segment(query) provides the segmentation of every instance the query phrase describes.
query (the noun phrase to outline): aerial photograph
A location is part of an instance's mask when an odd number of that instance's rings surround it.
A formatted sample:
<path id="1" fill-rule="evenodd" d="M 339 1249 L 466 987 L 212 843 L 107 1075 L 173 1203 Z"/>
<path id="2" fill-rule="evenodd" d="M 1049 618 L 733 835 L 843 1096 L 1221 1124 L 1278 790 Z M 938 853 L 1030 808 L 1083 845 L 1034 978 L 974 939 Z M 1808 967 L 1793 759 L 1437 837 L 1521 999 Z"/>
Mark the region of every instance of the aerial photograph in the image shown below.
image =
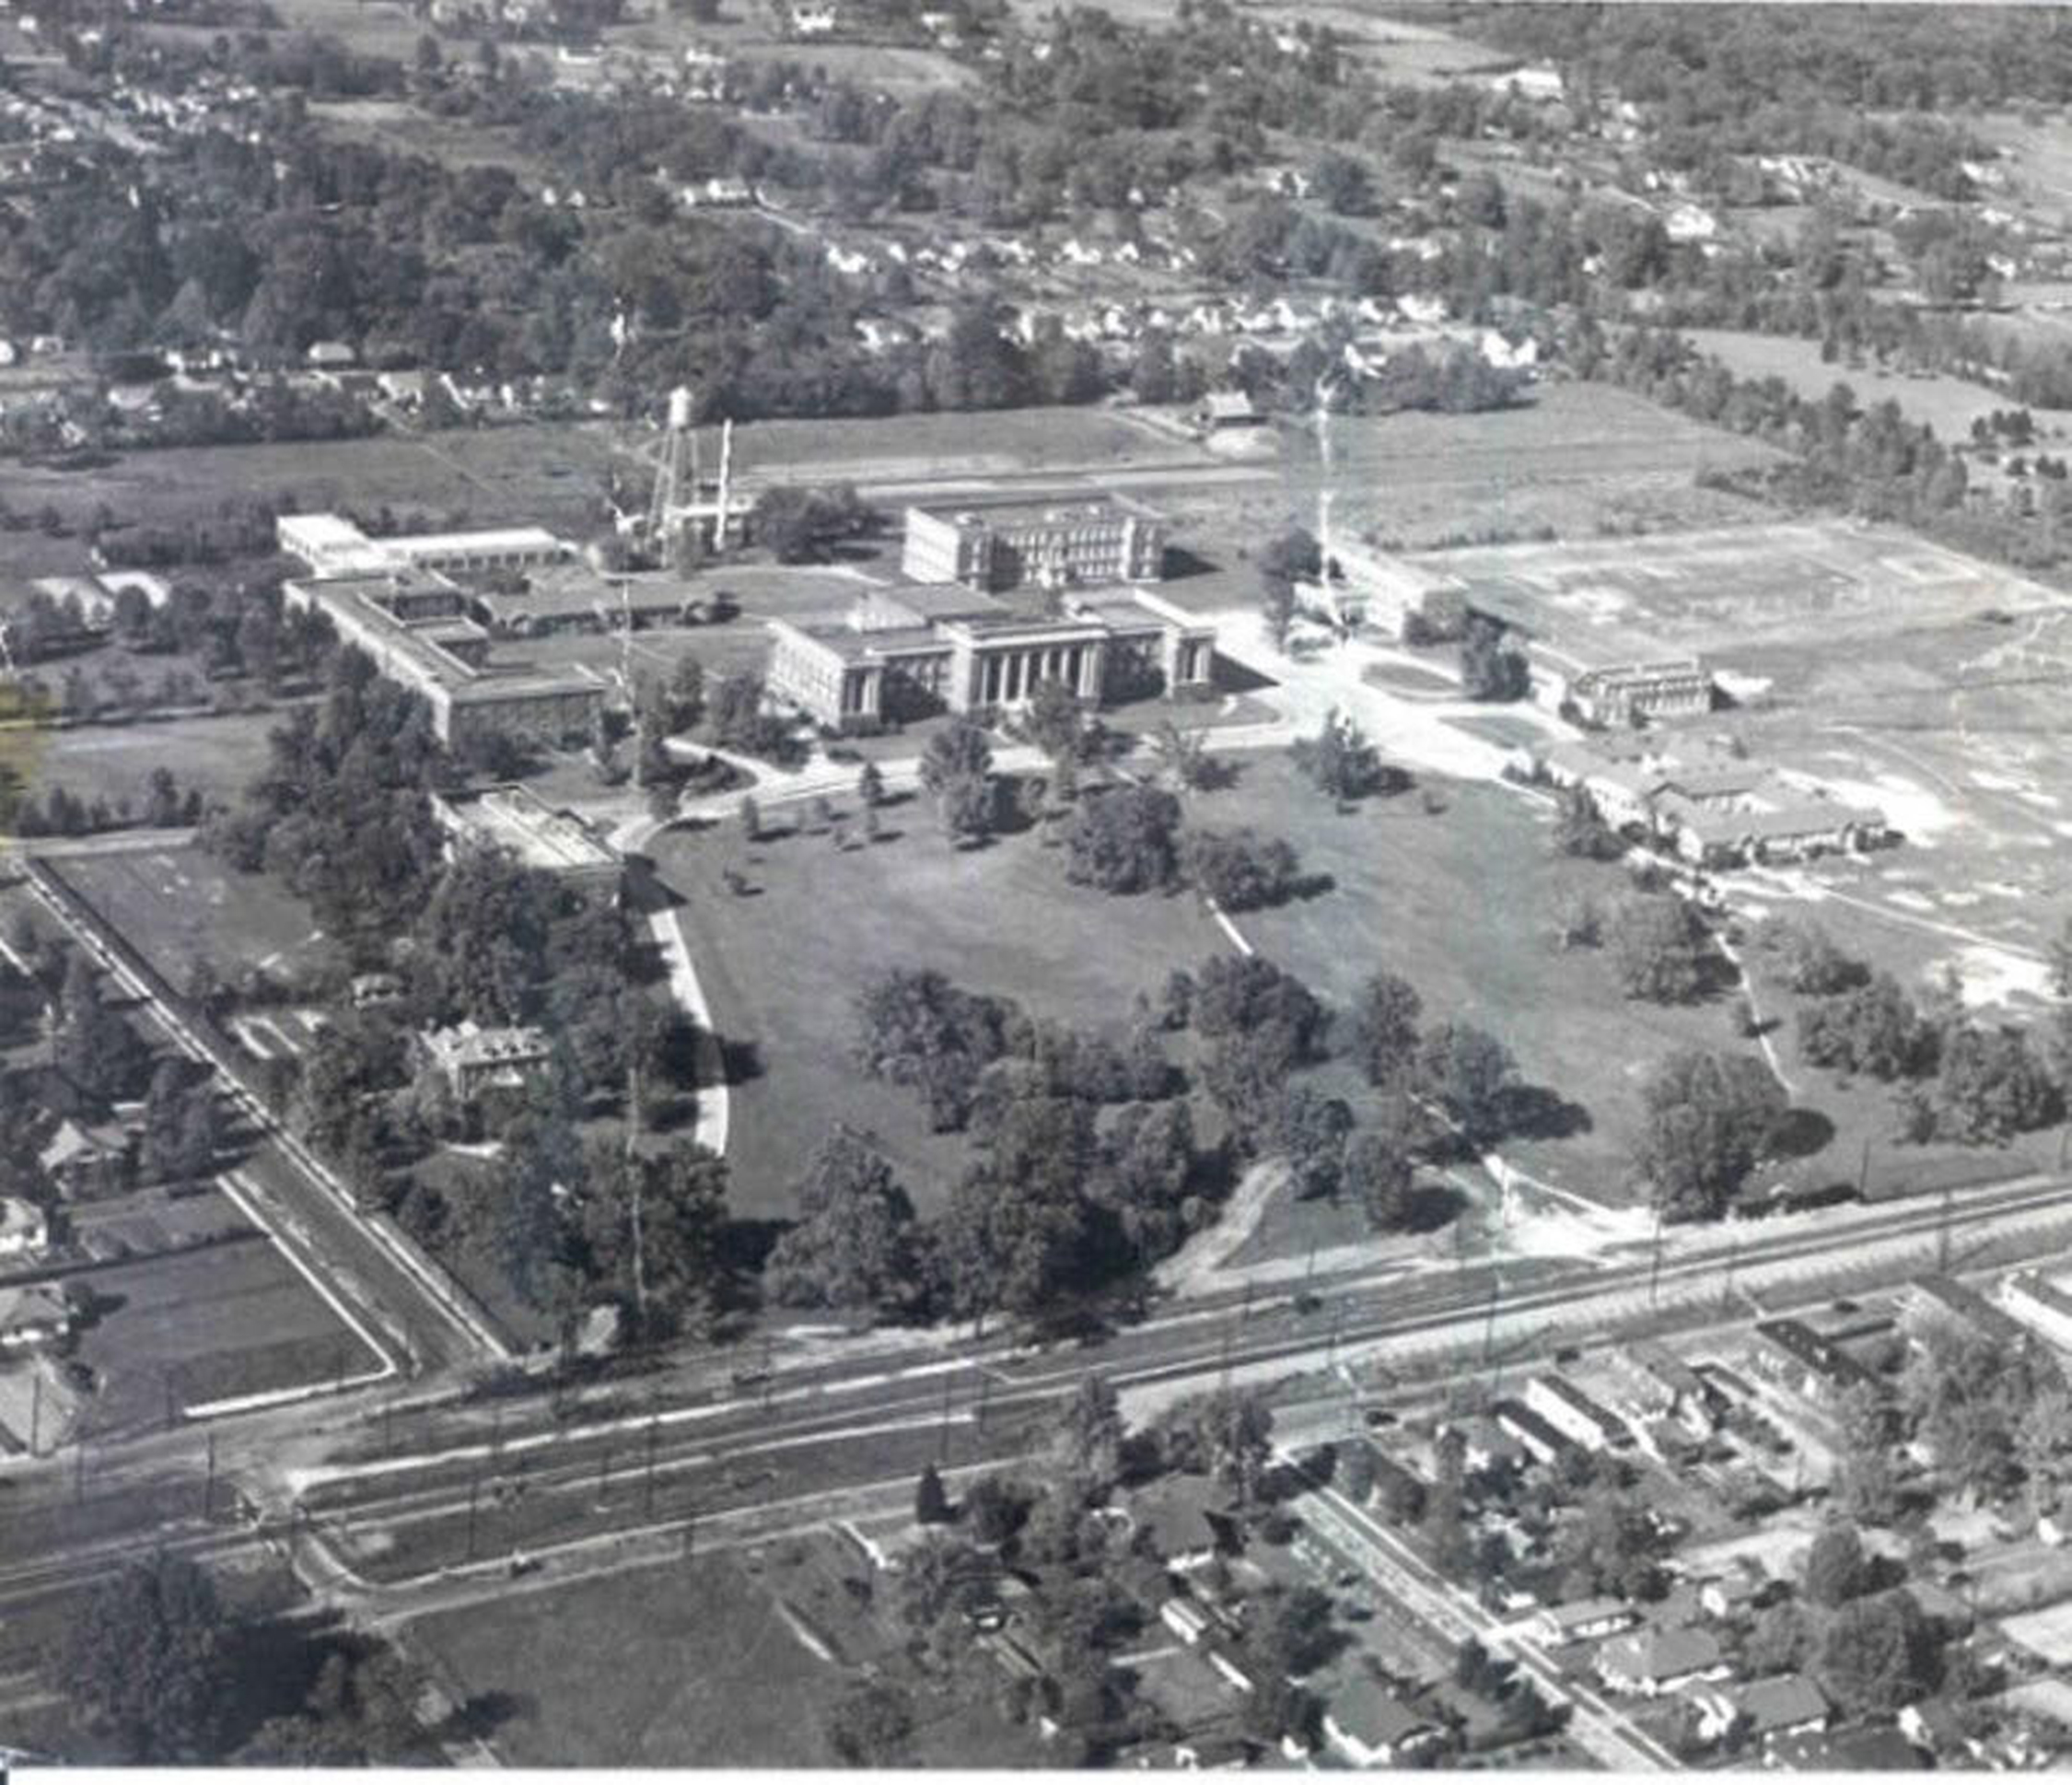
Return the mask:
<path id="1" fill-rule="evenodd" d="M 1506 4 L 1486 0 L 0 0 L 0 1776 L 63 1768 L 2009 1771 L 2072 1768 L 2072 9 L 1985 5 Z"/>

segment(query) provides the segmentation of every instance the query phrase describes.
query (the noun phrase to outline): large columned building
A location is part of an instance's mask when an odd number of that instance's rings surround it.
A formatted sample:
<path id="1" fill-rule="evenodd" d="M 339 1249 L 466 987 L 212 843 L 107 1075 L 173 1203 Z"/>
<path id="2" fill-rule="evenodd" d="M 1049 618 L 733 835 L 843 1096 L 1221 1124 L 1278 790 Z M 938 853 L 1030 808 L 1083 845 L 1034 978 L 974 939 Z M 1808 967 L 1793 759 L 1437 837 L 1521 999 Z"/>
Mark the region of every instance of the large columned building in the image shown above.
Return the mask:
<path id="1" fill-rule="evenodd" d="M 1098 600 L 1067 601 L 1056 611 L 1014 605 L 955 584 L 867 590 L 844 612 L 770 623 L 774 639 L 769 681 L 772 691 L 828 724 L 895 720 L 942 711 L 1012 710 L 1027 704 L 1042 682 L 1061 682 L 1090 706 L 1169 690 L 1207 686 L 1213 679 L 1215 630 L 1167 600 L 1143 589 L 1119 589 Z"/>

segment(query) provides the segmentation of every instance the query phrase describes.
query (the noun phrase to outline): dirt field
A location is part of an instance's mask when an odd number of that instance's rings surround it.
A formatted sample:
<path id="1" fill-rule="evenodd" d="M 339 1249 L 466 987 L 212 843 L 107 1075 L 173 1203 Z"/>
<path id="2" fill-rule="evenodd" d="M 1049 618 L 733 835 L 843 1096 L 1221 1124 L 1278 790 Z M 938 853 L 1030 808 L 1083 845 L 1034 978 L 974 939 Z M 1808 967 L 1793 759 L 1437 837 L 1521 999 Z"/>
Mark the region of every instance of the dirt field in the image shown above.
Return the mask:
<path id="1" fill-rule="evenodd" d="M 1682 652 L 1703 652 L 1736 671 L 1755 649 L 1773 646 L 1793 664 L 1809 664 L 1807 648 L 1969 621 L 1994 612 L 2028 616 L 2060 606 L 2063 598 L 2017 574 L 1950 551 L 1897 530 L 1822 521 L 1654 535 L 1639 552 L 1630 542 L 1605 541 L 1472 548 L 1420 554 L 1411 561 L 1556 649 L 1566 643 L 1608 659 L 1645 660 Z M 1844 673 L 1860 672 L 1853 657 Z"/>
<path id="2" fill-rule="evenodd" d="M 184 986 L 194 961 L 206 959 L 225 970 L 250 963 L 277 969 L 321 950 L 324 940 L 305 908 L 270 879 L 236 874 L 192 846 L 171 851 L 74 858 L 62 864 L 64 879 L 175 986 Z"/>
<path id="3" fill-rule="evenodd" d="M 1869 367 L 1854 370 L 1842 362 L 1823 363 L 1818 341 L 1709 329 L 1689 329 L 1682 332 L 1704 352 L 1717 356 L 1740 377 L 1781 378 L 1806 400 L 1822 400 L 1836 383 L 1847 383 L 1861 406 L 1892 400 L 1911 421 L 1928 423 L 1939 439 L 1950 443 L 1966 439 L 1973 418 L 2008 406 L 2006 399 L 1986 387 L 1943 374 L 1881 374 Z M 2072 420 L 2072 412 L 2039 410 L 2034 413 L 2040 436 L 2060 438 Z"/>

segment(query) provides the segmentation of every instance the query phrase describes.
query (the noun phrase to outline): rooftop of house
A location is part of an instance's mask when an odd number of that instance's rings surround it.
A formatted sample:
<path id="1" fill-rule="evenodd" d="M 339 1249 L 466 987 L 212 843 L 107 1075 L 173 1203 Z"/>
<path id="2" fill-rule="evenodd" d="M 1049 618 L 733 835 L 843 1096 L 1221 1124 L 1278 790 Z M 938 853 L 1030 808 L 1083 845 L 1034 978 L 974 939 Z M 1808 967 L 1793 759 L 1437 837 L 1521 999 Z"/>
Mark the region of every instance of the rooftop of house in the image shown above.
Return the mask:
<path id="1" fill-rule="evenodd" d="M 444 1064 L 458 1066 L 519 1065 L 545 1058 L 550 1047 L 544 1032 L 535 1027 L 518 1025 L 485 1027 L 469 1018 L 449 1028 L 425 1032 L 424 1044 Z"/>
<path id="2" fill-rule="evenodd" d="M 1756 1734 L 1791 1729 L 1826 1715 L 1828 1704 L 1819 1686 L 1802 1674 L 1786 1674 L 1737 1686 L 1730 1690 L 1730 1699 Z"/>
<path id="3" fill-rule="evenodd" d="M 1926 1765 L 1926 1757 L 1893 1726 L 1876 1726 L 1832 1733 L 1813 1732 L 1779 1736 L 1769 1745 L 1765 1756 L 1771 1765 L 1783 1769 L 1822 1772 L 1919 1770 Z"/>
<path id="4" fill-rule="evenodd" d="M 1371 1748 L 1391 1747 L 1432 1725 L 1430 1720 L 1410 1708 L 1391 1687 L 1363 1670 L 1355 1672 L 1329 1695 L 1328 1714 L 1332 1721 L 1344 1733 Z"/>
<path id="5" fill-rule="evenodd" d="M 1133 1496 L 1130 1508 L 1134 1527 L 1161 1558 L 1171 1558 L 1210 1548 L 1234 1547 L 1235 1526 L 1222 1488 L 1205 1477 L 1176 1474 L 1166 1477 Z"/>
<path id="6" fill-rule="evenodd" d="M 51 1326 L 62 1327 L 69 1323 L 69 1310 L 62 1293 L 48 1284 L 38 1283 L 8 1288 L 0 1286 L 0 1332 L 18 1332 Z"/>
<path id="7" fill-rule="evenodd" d="M 0 1196 L 0 1241 L 37 1240 L 47 1231 L 46 1219 L 40 1208 L 22 1199 Z"/>
<path id="8" fill-rule="evenodd" d="M 1632 1679 L 1668 1680 L 1718 1666 L 1724 1655 L 1717 1639 L 1708 1630 L 1689 1627 L 1660 1628 L 1651 1627 L 1608 1638 L 1597 1651 L 1600 1667 Z"/>
<path id="9" fill-rule="evenodd" d="M 1622 1599 L 1608 1595 L 1598 1595 L 1543 1608 L 1540 1616 L 1564 1629 L 1578 1629 L 1610 1619 L 1633 1617 L 1632 1608 Z"/>

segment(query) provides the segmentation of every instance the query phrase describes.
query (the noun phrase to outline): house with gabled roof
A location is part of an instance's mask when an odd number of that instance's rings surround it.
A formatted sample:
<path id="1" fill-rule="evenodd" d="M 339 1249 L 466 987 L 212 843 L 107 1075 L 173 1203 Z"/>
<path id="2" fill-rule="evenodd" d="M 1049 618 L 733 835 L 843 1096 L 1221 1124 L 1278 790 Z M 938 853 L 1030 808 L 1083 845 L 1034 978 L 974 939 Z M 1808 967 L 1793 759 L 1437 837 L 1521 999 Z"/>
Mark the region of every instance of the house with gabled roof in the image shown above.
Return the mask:
<path id="1" fill-rule="evenodd" d="M 1597 1651 L 1593 1666 L 1601 1681 L 1611 1690 L 1651 1697 L 1694 1682 L 1726 1677 L 1729 1671 L 1719 1641 L 1707 1630 L 1691 1628 L 1648 1628 L 1631 1631 L 1607 1639 Z"/>

